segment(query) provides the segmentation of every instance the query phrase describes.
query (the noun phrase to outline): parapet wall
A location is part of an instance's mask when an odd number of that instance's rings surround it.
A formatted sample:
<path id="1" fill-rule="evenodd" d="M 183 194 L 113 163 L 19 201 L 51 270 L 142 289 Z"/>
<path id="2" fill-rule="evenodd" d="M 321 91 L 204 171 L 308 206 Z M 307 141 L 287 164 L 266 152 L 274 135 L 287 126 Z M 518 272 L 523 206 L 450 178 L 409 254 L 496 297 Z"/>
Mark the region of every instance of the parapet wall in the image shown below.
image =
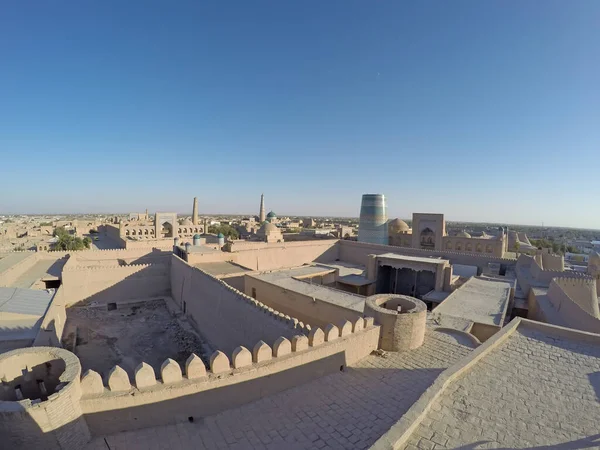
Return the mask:
<path id="1" fill-rule="evenodd" d="M 169 260 L 165 259 L 165 264 L 137 264 L 122 266 L 81 267 L 63 269 L 62 277 L 66 306 L 82 302 L 100 304 L 168 295 L 170 290 L 170 279 Z"/>
<path id="2" fill-rule="evenodd" d="M 288 338 L 309 331 L 300 321 L 277 311 L 249 297 L 213 276 L 195 267 L 191 266 L 175 255 L 172 255 L 171 268 L 171 297 L 186 315 L 191 318 L 198 331 L 213 349 L 218 349 L 230 354 L 239 345 L 250 346 L 260 340 L 273 341 L 281 336 Z"/>
<path id="3" fill-rule="evenodd" d="M 468 253 L 440 250 L 441 251 L 409 248 L 386 245 L 373 244 L 346 240 L 341 240 L 339 243 L 339 259 L 346 262 L 367 266 L 368 262 L 368 255 L 373 254 L 378 255 L 386 253 L 394 253 L 403 255 L 425 257 L 441 257 L 449 260 L 451 264 L 460 264 L 477 266 L 483 269 L 491 262 L 495 262 L 507 265 L 515 265 L 517 259 L 509 258 L 503 258 L 484 254 Z"/>
<path id="4" fill-rule="evenodd" d="M 272 244 L 251 242 L 245 243 L 235 243 L 230 246 L 231 255 L 230 259 L 234 262 L 249 269 L 261 271 L 300 266 L 314 261 L 319 262 L 330 262 L 339 258 L 339 247 L 338 240 L 322 240 L 314 241 L 273 243 Z"/>
<path id="5" fill-rule="evenodd" d="M 64 290 L 63 286 L 60 286 L 56 291 L 51 303 L 44 317 L 39 331 L 33 343 L 33 346 L 61 347 L 61 341 L 64 328 L 66 321 L 66 312 Z"/>
<path id="6" fill-rule="evenodd" d="M 111 370 L 105 387 L 99 374 L 88 370 L 82 379 L 83 397 L 81 402 L 86 421 L 93 435 L 102 435 L 135 429 L 187 421 L 189 417 L 202 418 L 273 394 L 332 372 L 341 370 L 370 354 L 377 346 L 380 327 L 373 325 L 373 318 L 361 318 L 352 323 L 345 321 L 336 326 L 330 324 L 323 330 L 315 327 L 308 336 L 298 335 L 291 338 L 279 337 L 271 346 L 262 341 L 247 347 L 238 345 L 229 356 L 219 350 L 212 355 L 209 372 L 197 355 L 191 355 L 184 370 L 172 359 L 168 359 L 162 364 L 159 382 L 151 366 L 143 363 L 138 366 L 134 374 L 129 374 L 117 366 Z M 129 383 L 133 379 L 135 387 Z"/>

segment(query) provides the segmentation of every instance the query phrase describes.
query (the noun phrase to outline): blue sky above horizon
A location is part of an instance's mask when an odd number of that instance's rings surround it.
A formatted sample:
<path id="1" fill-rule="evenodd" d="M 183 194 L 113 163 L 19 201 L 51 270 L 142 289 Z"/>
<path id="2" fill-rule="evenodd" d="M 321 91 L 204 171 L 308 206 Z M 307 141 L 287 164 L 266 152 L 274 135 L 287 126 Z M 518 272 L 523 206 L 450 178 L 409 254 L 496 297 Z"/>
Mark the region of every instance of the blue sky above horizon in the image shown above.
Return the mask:
<path id="1" fill-rule="evenodd" d="M 513 1 L 392 2 L 338 1 L 167 2 L 130 0 L 97 2 L 1 2 L 0 14 L 0 213 L 26 213 L 164 210 L 191 211 L 192 198 L 197 195 L 202 213 L 256 213 L 262 191 L 268 208 L 280 214 L 358 216 L 362 192 L 386 193 L 390 217 L 410 217 L 413 212 L 442 212 L 448 220 L 557 225 L 600 229 L 599 188 L 600 154 L 600 1 Z"/>

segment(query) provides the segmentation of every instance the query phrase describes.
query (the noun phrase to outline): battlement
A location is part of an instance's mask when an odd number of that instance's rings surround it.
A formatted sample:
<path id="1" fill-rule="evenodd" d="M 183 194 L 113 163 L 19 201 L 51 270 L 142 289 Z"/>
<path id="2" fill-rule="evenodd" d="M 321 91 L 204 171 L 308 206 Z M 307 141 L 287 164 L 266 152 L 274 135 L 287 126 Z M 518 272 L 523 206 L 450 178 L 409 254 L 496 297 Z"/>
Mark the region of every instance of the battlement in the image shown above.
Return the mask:
<path id="1" fill-rule="evenodd" d="M 134 264 L 120 265 L 117 264 L 113 265 L 89 266 L 72 266 L 63 268 L 63 272 L 94 271 L 111 270 L 138 269 L 140 270 L 145 268 L 154 267 L 160 266 L 160 265 L 148 263 L 144 264 L 142 263 L 138 264 Z"/>
<path id="2" fill-rule="evenodd" d="M 554 282 L 560 286 L 576 285 L 585 286 L 596 286 L 596 280 L 588 275 L 584 273 L 577 272 L 573 272 L 573 276 L 558 276 L 552 279 Z"/>
<path id="3" fill-rule="evenodd" d="M 258 341 L 251 350 L 243 346 L 237 346 L 229 358 L 224 352 L 217 350 L 211 356 L 208 370 L 198 355 L 192 354 L 187 359 L 183 370 L 175 360 L 168 358 L 162 363 L 158 379 L 154 370 L 149 364 L 142 362 L 136 367 L 135 372 L 129 374 L 118 365 L 114 366 L 103 380 L 99 373 L 88 369 L 81 379 L 82 395 L 88 397 L 111 395 L 123 395 L 127 398 L 134 392 L 138 393 L 151 392 L 168 387 L 171 396 L 178 397 L 177 389 L 182 389 L 188 394 L 197 388 L 210 389 L 212 384 L 222 385 L 224 379 L 234 383 L 236 377 L 253 378 L 303 364 L 311 360 L 318 360 L 322 355 L 331 353 L 326 349 L 349 352 L 345 359 L 350 363 L 362 358 L 377 348 L 377 343 L 379 328 L 371 317 L 357 319 L 354 323 L 343 321 L 337 325 L 330 324 L 324 329 L 316 327 L 311 330 L 308 336 L 296 335 L 290 340 L 281 336 L 270 346 L 263 341 Z M 368 345 L 359 345 L 360 339 L 368 339 Z"/>

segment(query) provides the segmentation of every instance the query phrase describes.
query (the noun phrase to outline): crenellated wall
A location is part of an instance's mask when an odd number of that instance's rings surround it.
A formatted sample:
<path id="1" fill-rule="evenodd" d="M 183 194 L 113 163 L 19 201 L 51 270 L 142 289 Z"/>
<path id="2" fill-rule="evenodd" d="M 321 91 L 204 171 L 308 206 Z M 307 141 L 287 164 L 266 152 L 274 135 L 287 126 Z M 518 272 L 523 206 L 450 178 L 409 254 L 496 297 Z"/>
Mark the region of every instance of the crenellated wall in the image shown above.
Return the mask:
<path id="1" fill-rule="evenodd" d="M 104 383 L 99 374 L 93 371 L 86 371 L 81 381 L 83 394 L 81 408 L 92 435 L 103 435 L 140 428 L 150 427 L 188 421 L 189 417 L 199 419 L 270 395 L 333 372 L 338 371 L 370 354 L 377 346 L 380 329 L 374 325 L 372 318 L 359 318 L 353 323 L 344 320 L 339 326 L 329 325 L 323 330 L 319 328 L 312 329 L 309 336 L 296 335 L 288 339 L 282 336 L 272 341 L 260 341 L 247 346 L 236 346 L 231 352 L 225 353 L 217 351 L 212 355 L 208 372 L 198 356 L 191 354 L 183 370 L 173 359 L 168 359 L 163 363 L 160 374 L 155 374 L 150 364 L 141 363 L 131 375 L 118 366 L 113 367 Z"/>
<path id="2" fill-rule="evenodd" d="M 560 277 L 553 280 L 556 285 L 560 286 L 565 293 L 587 313 L 596 318 L 600 319 L 600 314 L 597 295 L 596 292 L 596 280 L 589 278 L 564 278 Z"/>
<path id="3" fill-rule="evenodd" d="M 196 326 L 197 330 L 213 349 L 218 349 L 229 353 L 239 345 L 251 345 L 260 340 L 273 341 L 280 336 L 290 338 L 296 334 L 308 332 L 299 321 L 278 312 L 249 297 L 220 280 L 196 267 L 191 266 L 177 256 L 172 255 L 171 268 L 171 296 L 175 302 Z"/>
<path id="4" fill-rule="evenodd" d="M 559 277 L 563 278 L 584 279 L 589 278 L 585 273 L 572 271 L 546 270 L 541 267 L 535 257 L 521 254 L 517 260 L 516 269 L 517 278 L 520 286 L 524 293 L 528 294 L 532 287 L 545 287 L 549 286 L 553 279 Z M 541 259 L 541 254 L 538 258 Z"/>
<path id="5" fill-rule="evenodd" d="M 540 321 L 596 333 L 600 333 L 600 319 L 596 316 L 589 313 L 590 303 L 586 304 L 582 301 L 587 298 L 597 311 L 598 305 L 597 298 L 591 298 L 591 294 L 596 288 L 596 281 L 591 279 L 555 278 L 551 283 L 546 293 L 532 289 L 529 295 L 530 309 L 530 318 Z"/>

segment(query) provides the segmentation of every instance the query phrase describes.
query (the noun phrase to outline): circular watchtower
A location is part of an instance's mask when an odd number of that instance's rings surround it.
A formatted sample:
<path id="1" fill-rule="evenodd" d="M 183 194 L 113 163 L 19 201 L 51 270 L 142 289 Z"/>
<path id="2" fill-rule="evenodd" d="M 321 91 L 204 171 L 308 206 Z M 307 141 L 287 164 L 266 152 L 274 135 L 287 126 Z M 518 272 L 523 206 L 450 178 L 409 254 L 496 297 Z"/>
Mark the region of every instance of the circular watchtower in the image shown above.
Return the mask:
<path id="1" fill-rule="evenodd" d="M 51 347 L 32 347 L 10 351 L 0 355 L 0 442 L 8 448 L 79 449 L 84 447 L 90 439 L 89 429 L 83 417 L 80 405 L 81 389 L 80 383 L 81 367 L 79 360 L 74 354 L 64 349 Z"/>
<path id="2" fill-rule="evenodd" d="M 423 344 L 426 326 L 426 319 L 427 309 L 425 303 L 415 297 L 393 294 L 379 294 L 366 298 L 364 315 L 374 317 L 376 323 L 382 327 L 379 342 L 379 348 L 388 351 L 405 351 L 415 349 Z"/>

